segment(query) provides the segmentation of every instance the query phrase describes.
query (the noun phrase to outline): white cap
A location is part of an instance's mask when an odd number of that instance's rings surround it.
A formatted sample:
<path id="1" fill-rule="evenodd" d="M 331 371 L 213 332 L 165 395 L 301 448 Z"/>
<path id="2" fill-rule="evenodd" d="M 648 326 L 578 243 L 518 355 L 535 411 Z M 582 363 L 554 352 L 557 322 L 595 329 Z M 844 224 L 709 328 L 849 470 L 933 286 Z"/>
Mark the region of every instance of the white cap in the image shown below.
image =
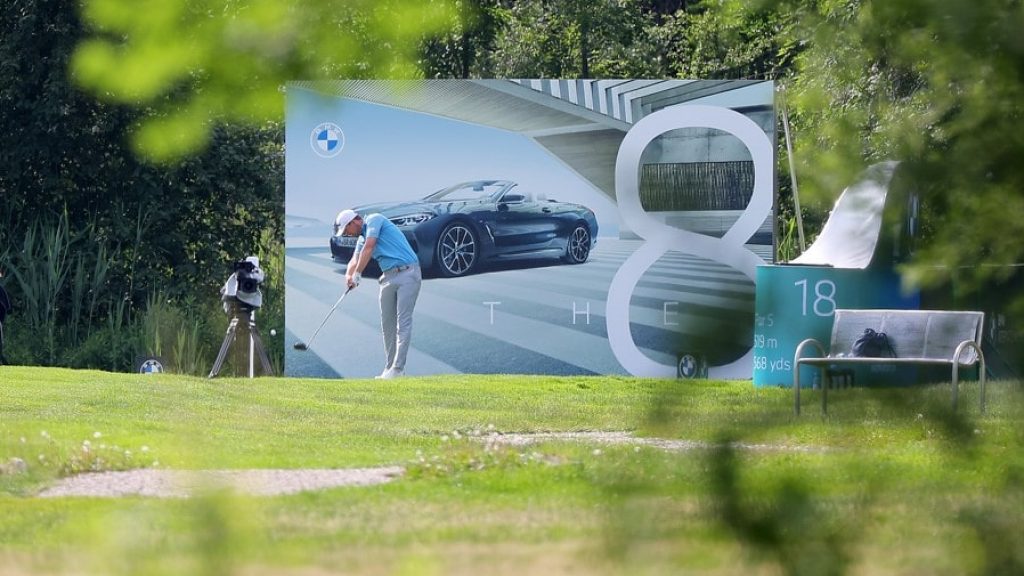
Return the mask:
<path id="1" fill-rule="evenodd" d="M 335 224 L 337 231 L 336 235 L 341 236 L 345 227 L 359 215 L 353 209 L 345 209 L 339 213 L 335 220 Z"/>

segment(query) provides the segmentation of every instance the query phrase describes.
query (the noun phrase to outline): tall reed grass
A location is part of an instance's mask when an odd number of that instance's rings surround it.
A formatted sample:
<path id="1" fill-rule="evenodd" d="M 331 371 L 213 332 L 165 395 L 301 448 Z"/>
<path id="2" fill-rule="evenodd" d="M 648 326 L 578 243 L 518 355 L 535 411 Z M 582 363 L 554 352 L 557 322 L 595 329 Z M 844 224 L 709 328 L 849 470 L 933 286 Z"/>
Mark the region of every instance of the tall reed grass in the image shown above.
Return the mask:
<path id="1" fill-rule="evenodd" d="M 142 343 L 146 352 L 162 357 L 175 372 L 186 374 L 200 375 L 209 363 L 209 347 L 206 335 L 206 314 L 196 305 L 189 301 L 176 303 L 161 293 L 153 293 L 147 298 L 145 311 L 141 316 Z"/>
<path id="2" fill-rule="evenodd" d="M 96 220 L 74 228 L 66 210 L 56 217 L 44 216 L 27 224 L 17 246 L 0 248 L 0 273 L 7 275 L 5 285 L 15 302 L 16 312 L 7 320 L 5 354 L 11 363 L 94 368 L 117 371 L 130 370 L 140 356 L 157 355 L 165 358 L 168 368 L 183 374 L 204 375 L 212 364 L 212 352 L 218 349 L 227 323 L 216 292 L 208 293 L 204 287 L 174 286 L 175 298 L 159 289 L 149 291 L 144 299 L 136 297 L 136 278 L 145 264 L 140 254 L 151 215 L 140 208 L 126 242 L 113 241 L 101 232 Z M 282 373 L 284 352 L 281 338 L 268 335 L 270 326 L 283 333 L 284 303 L 284 248 L 279 236 L 266 229 L 250 253 L 257 253 L 268 276 L 264 286 L 264 305 L 259 314 L 265 345 L 276 373 Z M 8 237 L 16 237 L 21 232 L 6 230 Z"/>
<path id="3" fill-rule="evenodd" d="M 41 338 L 40 352 L 43 360 L 52 363 L 57 359 L 57 330 L 62 297 L 69 270 L 69 246 L 68 219 L 65 211 L 55 222 L 39 221 L 32 223 L 27 229 L 19 252 L 15 253 L 7 265 L 18 286 L 21 299 L 19 312 L 30 329 Z"/>

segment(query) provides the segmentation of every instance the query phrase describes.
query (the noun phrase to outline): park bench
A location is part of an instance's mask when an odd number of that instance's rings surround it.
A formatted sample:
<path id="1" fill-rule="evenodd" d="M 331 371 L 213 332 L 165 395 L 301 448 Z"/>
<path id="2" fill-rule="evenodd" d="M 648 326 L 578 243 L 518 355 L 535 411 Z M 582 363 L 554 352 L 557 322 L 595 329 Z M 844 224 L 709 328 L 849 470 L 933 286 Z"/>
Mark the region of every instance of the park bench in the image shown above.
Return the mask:
<path id="1" fill-rule="evenodd" d="M 961 367 L 979 364 L 979 372 L 981 412 L 985 411 L 985 362 L 981 347 L 984 313 L 973 311 L 892 310 L 879 309 L 871 310 L 836 309 L 834 316 L 831 338 L 827 352 L 821 343 L 814 339 L 805 339 L 797 346 L 794 357 L 794 406 L 796 414 L 800 414 L 800 369 L 802 365 L 817 366 L 822 370 L 821 387 L 822 412 L 827 413 L 828 380 L 826 370 L 833 367 L 878 364 L 904 365 L 908 364 L 931 365 L 948 365 L 952 367 L 952 406 L 955 411 L 957 404 L 959 371 Z M 850 355 L 853 345 L 869 328 L 887 335 L 896 357 L 858 357 Z M 806 348 L 816 348 L 820 357 L 801 357 Z"/>

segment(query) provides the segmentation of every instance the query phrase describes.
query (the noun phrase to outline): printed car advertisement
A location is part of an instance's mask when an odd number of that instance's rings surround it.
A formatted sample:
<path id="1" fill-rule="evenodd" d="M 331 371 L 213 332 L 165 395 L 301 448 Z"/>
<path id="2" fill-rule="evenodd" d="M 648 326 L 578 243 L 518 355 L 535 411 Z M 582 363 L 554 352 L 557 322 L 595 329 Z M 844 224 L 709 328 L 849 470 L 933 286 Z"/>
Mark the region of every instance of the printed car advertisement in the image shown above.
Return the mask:
<path id="1" fill-rule="evenodd" d="M 385 364 L 376 278 L 382 271 L 372 260 L 359 287 L 345 294 L 345 272 L 358 238 L 342 234 L 334 220 L 343 209 L 383 216 L 397 226 L 414 250 L 424 278 L 415 309 L 406 374 L 504 373 L 565 375 L 622 374 L 657 377 L 751 378 L 756 267 L 773 261 L 774 130 L 773 83 L 755 81 L 616 80 L 427 80 L 294 83 L 288 85 L 286 143 L 286 372 L 287 376 L 365 378 L 380 374 Z"/>

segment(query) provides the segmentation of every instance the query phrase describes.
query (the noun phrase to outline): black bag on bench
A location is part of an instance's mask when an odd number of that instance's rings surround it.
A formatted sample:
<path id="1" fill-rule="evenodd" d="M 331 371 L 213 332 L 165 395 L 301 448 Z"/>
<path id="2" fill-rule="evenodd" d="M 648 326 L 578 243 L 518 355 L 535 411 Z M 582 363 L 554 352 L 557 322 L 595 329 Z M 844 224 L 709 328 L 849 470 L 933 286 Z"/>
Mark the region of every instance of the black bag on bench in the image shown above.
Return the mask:
<path id="1" fill-rule="evenodd" d="M 884 332 L 878 332 L 868 327 L 864 332 L 854 343 L 851 350 L 851 356 L 858 357 L 883 358 L 884 357 L 895 358 L 896 356 L 887 336 Z"/>

